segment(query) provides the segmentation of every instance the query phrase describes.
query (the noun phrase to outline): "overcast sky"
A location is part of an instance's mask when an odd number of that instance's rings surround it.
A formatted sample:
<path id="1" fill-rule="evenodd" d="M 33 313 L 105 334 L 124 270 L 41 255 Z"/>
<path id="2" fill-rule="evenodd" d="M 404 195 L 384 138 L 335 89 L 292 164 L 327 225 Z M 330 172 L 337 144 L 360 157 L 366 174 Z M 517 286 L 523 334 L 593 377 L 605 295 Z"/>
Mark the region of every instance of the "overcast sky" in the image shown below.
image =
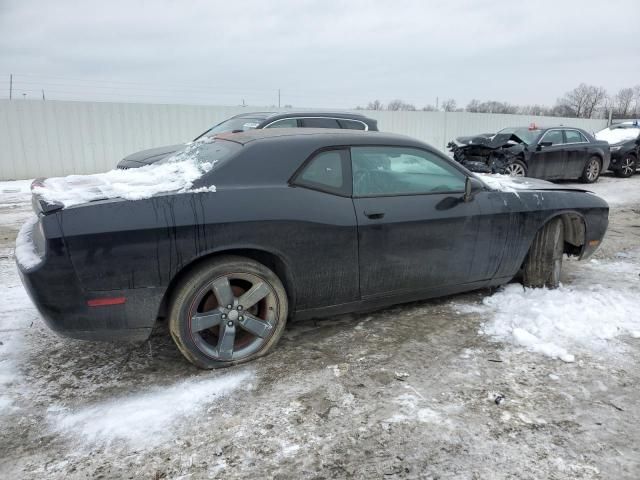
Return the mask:
<path id="1" fill-rule="evenodd" d="M 0 0 L 0 97 L 7 98 L 9 73 L 15 73 L 15 97 L 39 98 L 43 88 L 48 99 L 84 99 L 170 103 L 271 105 L 277 103 L 277 89 L 282 90 L 282 103 L 302 107 L 355 107 L 376 99 L 386 102 L 397 97 L 419 107 L 454 97 L 462 107 L 472 98 L 501 100 L 516 103 L 553 104 L 560 95 L 583 82 L 605 87 L 610 93 L 640 83 L 640 0 L 564 0 L 519 2 L 511 0 L 377 1 L 185 1 Z"/>

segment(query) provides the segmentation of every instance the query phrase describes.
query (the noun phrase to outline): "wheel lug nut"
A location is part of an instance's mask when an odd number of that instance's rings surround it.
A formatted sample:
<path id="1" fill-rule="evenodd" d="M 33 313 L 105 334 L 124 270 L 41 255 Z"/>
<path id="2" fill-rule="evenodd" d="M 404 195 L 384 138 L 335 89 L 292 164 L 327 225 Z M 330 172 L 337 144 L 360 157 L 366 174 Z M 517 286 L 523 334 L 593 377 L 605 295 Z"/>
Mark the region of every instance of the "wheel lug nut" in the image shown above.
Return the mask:
<path id="1" fill-rule="evenodd" d="M 238 320 L 242 322 L 244 318 L 242 317 L 244 316 L 239 316 Z"/>
<path id="2" fill-rule="evenodd" d="M 222 314 L 222 319 L 226 319 L 227 317 L 227 315 L 226 314 Z"/>
<path id="3" fill-rule="evenodd" d="M 233 326 L 233 322 L 231 321 L 230 320 L 227 324 L 229 327 Z"/>
<path id="4" fill-rule="evenodd" d="M 238 305 L 237 308 L 238 311 L 241 311 L 243 309 L 242 305 Z"/>
<path id="5" fill-rule="evenodd" d="M 229 304 L 228 306 L 227 304 L 227 309 L 232 309 L 233 306 Z"/>

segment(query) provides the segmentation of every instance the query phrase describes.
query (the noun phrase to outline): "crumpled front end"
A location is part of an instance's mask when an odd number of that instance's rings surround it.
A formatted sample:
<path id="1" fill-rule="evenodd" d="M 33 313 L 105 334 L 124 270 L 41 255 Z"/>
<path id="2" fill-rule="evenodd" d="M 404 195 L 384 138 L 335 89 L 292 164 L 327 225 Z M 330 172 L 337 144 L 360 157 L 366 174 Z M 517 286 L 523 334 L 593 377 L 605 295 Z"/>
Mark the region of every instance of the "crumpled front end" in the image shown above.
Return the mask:
<path id="1" fill-rule="evenodd" d="M 499 134 L 492 136 L 482 135 L 474 137 L 458 137 L 455 142 L 450 142 L 447 146 L 452 153 L 455 160 L 471 171 L 479 173 L 483 173 L 504 174 L 507 166 L 523 154 L 526 147 L 520 138 L 513 134 Z"/>

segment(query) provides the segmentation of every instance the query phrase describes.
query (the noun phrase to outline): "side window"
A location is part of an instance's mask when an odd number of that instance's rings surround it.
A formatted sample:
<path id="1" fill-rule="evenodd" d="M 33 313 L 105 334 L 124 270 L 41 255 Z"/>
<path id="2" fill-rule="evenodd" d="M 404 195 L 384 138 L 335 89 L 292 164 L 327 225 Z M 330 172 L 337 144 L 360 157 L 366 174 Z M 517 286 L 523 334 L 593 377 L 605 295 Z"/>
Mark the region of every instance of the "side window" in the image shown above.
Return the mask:
<path id="1" fill-rule="evenodd" d="M 466 176 L 446 161 L 435 154 L 414 148 L 394 147 L 353 147 L 351 151 L 353 178 L 353 196 L 373 196 L 463 192 L 465 185 Z"/>
<path id="2" fill-rule="evenodd" d="M 362 130 L 366 130 L 366 124 L 360 121 L 345 119 L 339 119 L 337 121 L 342 129 Z"/>
<path id="3" fill-rule="evenodd" d="M 569 143 L 582 143 L 587 142 L 587 141 L 582 133 L 576 130 L 565 130 L 566 142 Z"/>
<path id="4" fill-rule="evenodd" d="M 554 145 L 563 144 L 564 142 L 561 130 L 550 130 L 545 133 L 540 141 L 541 142 L 550 142 Z"/>
<path id="5" fill-rule="evenodd" d="M 336 129 L 340 128 L 339 124 L 338 124 L 337 120 L 330 118 L 304 118 L 300 121 L 302 122 L 302 127 L 309 128 L 327 128 Z"/>
<path id="6" fill-rule="evenodd" d="M 331 150 L 318 153 L 315 157 L 306 164 L 304 168 L 296 177 L 293 182 L 294 184 L 332 193 L 343 195 L 347 195 L 351 192 L 346 168 L 348 160 L 347 150 Z"/>
<path id="7" fill-rule="evenodd" d="M 284 119 L 278 120 L 271 124 L 264 128 L 297 128 L 298 126 L 298 121 L 299 120 L 290 118 L 288 119 Z"/>

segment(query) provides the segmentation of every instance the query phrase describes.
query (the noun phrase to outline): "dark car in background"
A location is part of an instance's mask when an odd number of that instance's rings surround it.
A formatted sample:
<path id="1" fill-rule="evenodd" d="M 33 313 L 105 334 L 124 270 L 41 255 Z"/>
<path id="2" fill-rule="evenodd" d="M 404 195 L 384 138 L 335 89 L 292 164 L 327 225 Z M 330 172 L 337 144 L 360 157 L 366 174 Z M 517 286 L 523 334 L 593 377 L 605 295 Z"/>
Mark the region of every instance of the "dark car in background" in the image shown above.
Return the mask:
<path id="1" fill-rule="evenodd" d="M 579 179 L 583 182 L 590 183 L 596 182 L 601 173 L 609 168 L 610 156 L 609 143 L 596 139 L 586 131 L 573 127 L 540 128 L 536 126 L 528 127 L 511 127 L 503 129 L 493 135 L 484 134 L 475 136 L 457 138 L 455 142 L 450 142 L 448 146 L 453 155 L 454 159 L 472 171 L 484 173 L 497 173 L 515 176 L 523 176 L 551 180 Z"/>
<path id="2" fill-rule="evenodd" d="M 637 120 L 619 123 L 612 125 L 596 133 L 595 137 L 600 140 L 606 141 L 610 144 L 611 158 L 609 169 L 614 172 L 617 176 L 625 178 L 632 176 L 640 166 L 640 124 Z"/>
<path id="3" fill-rule="evenodd" d="M 290 111 L 288 112 L 255 112 L 239 114 L 216 125 L 197 136 L 194 141 L 199 140 L 205 137 L 228 132 L 239 132 L 251 129 L 280 128 L 319 128 L 344 129 L 370 131 L 378 131 L 377 120 L 356 113 L 303 111 Z M 119 162 L 117 167 L 121 169 L 138 167 L 154 163 L 184 148 L 184 144 L 179 144 L 149 149 L 134 153 L 126 157 Z"/>
<path id="4" fill-rule="evenodd" d="M 538 180 L 509 179 L 505 186 L 495 177 L 481 178 L 423 142 L 399 135 L 317 129 L 305 131 L 265 129 L 218 135 L 210 142 L 193 145 L 190 161 L 211 166 L 188 190 L 158 193 L 133 200 L 111 197 L 66 207 L 54 199 L 72 197 L 73 189 L 93 186 L 77 177 L 55 180 L 50 190 L 45 179 L 33 187 L 33 204 L 39 216 L 19 231 L 16 256 L 22 281 L 49 327 L 66 336 L 93 340 L 146 340 L 159 318 L 167 318 L 171 335 L 186 358 L 202 368 L 214 368 L 248 361 L 268 353 L 279 339 L 289 318 L 304 319 L 364 310 L 503 284 L 522 271 L 524 285 L 557 287 L 564 253 L 586 259 L 596 250 L 608 225 L 608 204 L 599 197 L 581 190 Z"/>

